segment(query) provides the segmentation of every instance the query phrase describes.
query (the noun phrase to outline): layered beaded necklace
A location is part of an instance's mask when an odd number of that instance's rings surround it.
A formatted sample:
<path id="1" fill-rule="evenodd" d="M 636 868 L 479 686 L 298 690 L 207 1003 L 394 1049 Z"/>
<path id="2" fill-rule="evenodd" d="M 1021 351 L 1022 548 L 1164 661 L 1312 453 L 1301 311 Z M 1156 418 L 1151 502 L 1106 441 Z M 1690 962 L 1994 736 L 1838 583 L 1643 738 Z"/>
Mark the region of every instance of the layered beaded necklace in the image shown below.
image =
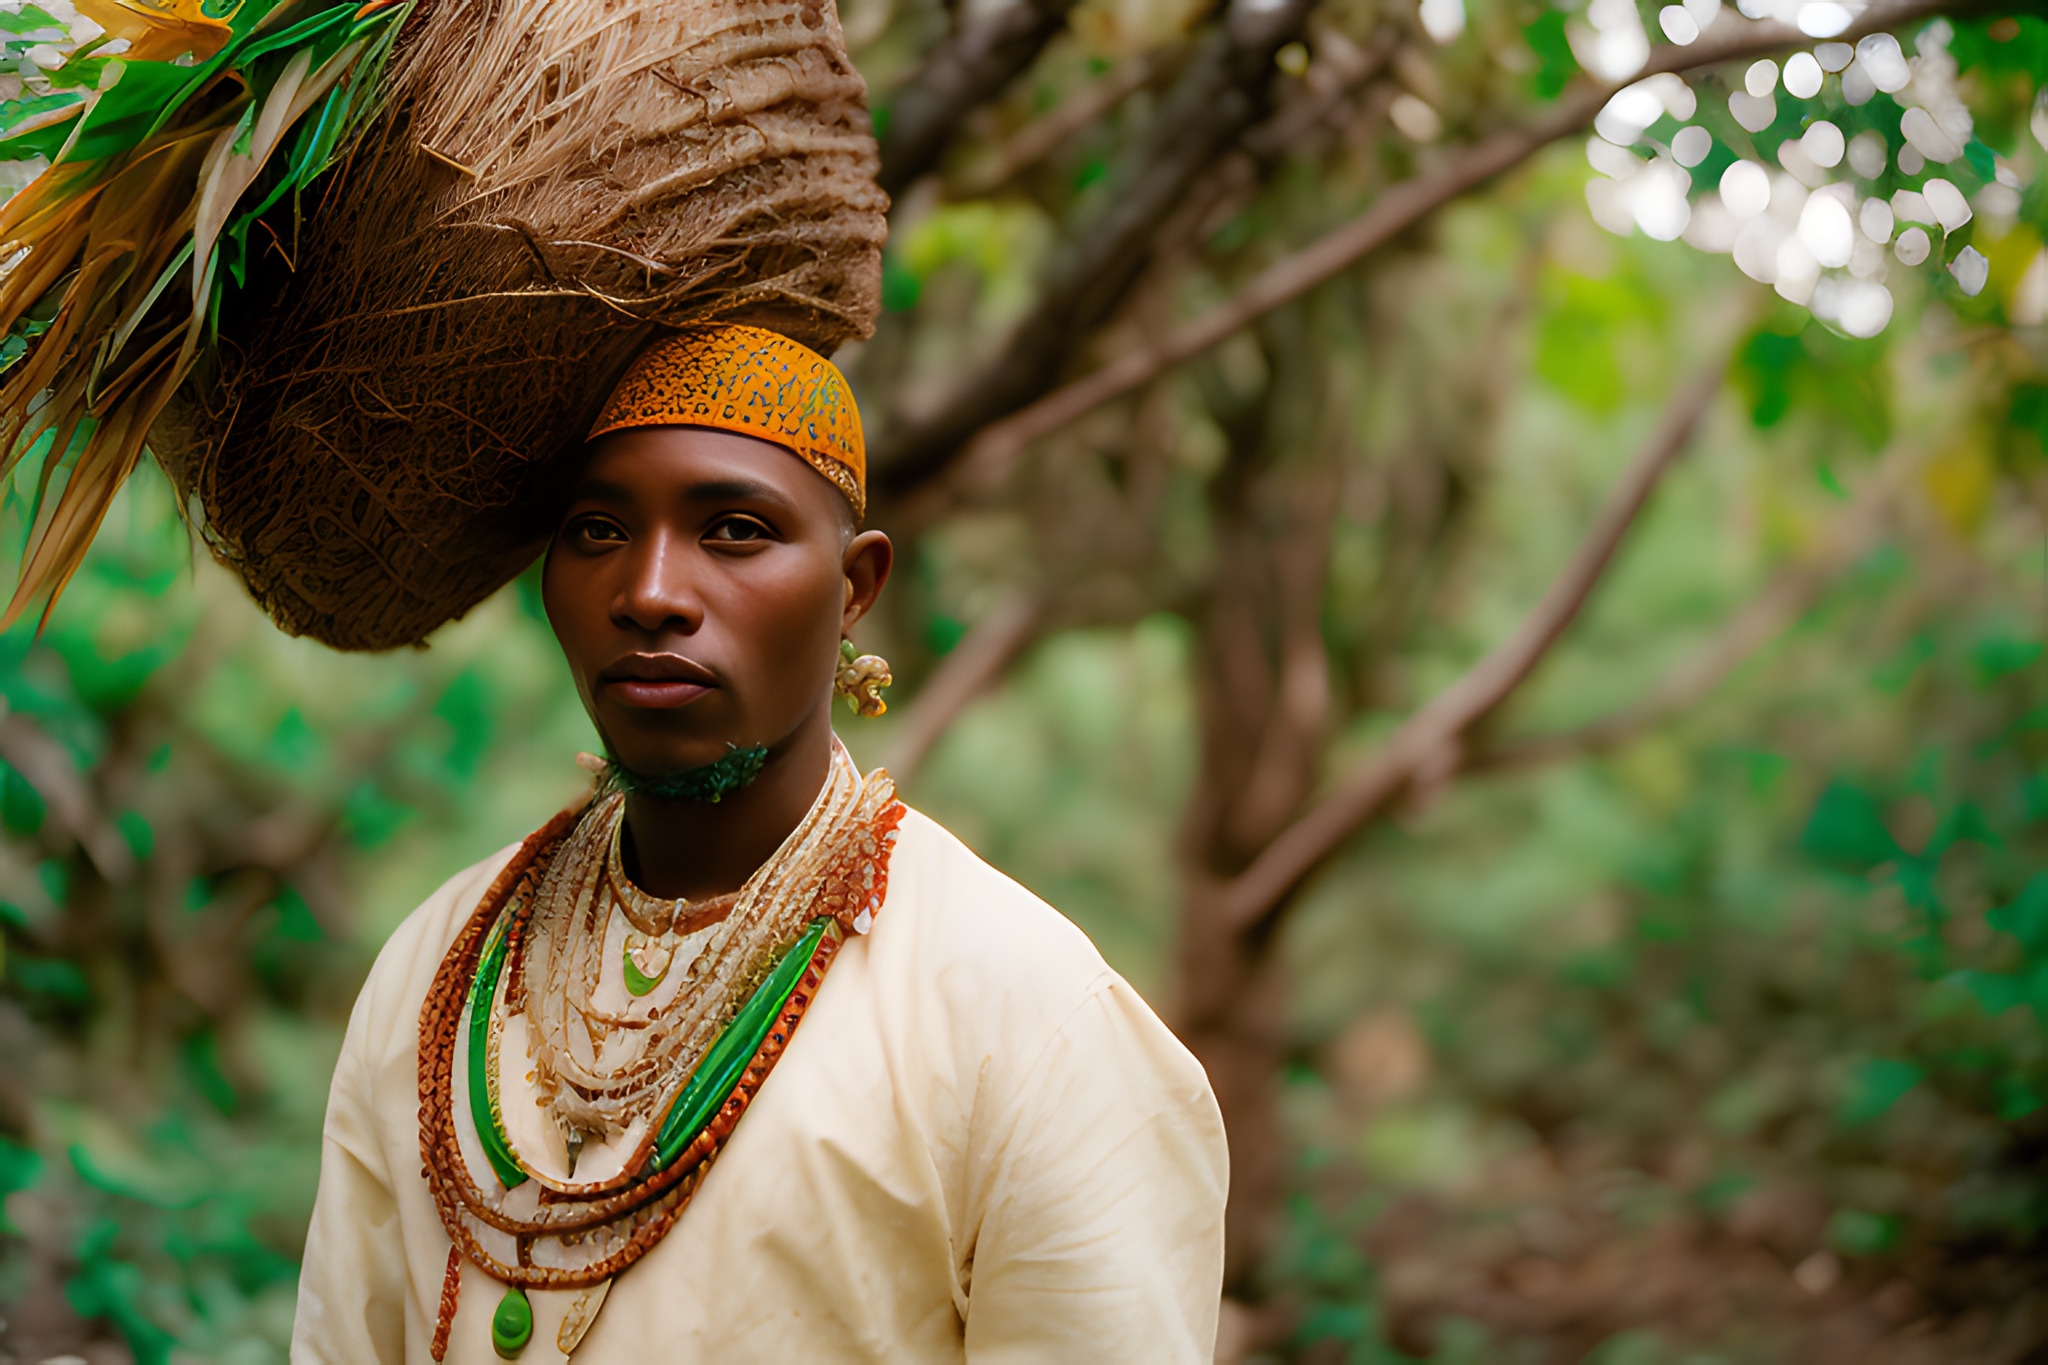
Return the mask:
<path id="1" fill-rule="evenodd" d="M 422 1009 L 420 1059 L 421 1145 L 429 1187 L 453 1244 L 432 1353 L 442 1360 L 454 1316 L 463 1258 L 510 1288 L 492 1320 L 498 1353 L 515 1356 L 532 1330 L 526 1288 L 597 1290 L 668 1232 L 790 1039 L 847 933 L 866 933 L 886 894 L 888 853 L 903 808 L 885 771 L 862 778 L 836 739 L 828 781 L 802 823 L 735 896 L 695 903 L 650 897 L 630 883 L 621 856 L 624 795 L 612 794 L 564 814 L 530 838 L 486 894 L 446 954 Z M 590 1324 L 587 1293 L 562 1327 L 566 1355 Z"/>

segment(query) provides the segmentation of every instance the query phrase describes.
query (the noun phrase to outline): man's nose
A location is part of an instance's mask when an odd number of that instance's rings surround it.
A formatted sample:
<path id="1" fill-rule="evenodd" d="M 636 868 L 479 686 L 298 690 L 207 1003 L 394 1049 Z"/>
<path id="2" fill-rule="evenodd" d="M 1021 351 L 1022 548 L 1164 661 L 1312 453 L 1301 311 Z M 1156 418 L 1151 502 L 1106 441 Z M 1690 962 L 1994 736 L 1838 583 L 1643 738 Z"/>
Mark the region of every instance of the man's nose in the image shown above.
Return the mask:
<path id="1" fill-rule="evenodd" d="M 612 616 L 617 624 L 635 627 L 650 634 L 669 629 L 691 634 L 703 621 L 703 599 L 694 580 L 692 546 L 677 536 L 659 534 L 639 540 L 630 550 L 625 576 L 613 601 Z"/>

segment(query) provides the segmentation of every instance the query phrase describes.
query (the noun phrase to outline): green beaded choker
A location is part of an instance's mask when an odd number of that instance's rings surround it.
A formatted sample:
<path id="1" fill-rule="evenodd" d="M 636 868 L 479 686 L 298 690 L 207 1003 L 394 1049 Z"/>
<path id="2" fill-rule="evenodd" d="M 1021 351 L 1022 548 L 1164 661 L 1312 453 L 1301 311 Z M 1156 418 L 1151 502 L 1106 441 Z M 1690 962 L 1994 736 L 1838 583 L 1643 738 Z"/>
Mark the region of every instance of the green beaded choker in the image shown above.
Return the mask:
<path id="1" fill-rule="evenodd" d="M 676 774 L 655 776 L 632 772 L 613 759 L 607 768 L 606 789 L 660 800 L 715 804 L 752 783 L 761 773 L 769 752 L 766 746 L 757 744 L 744 749 L 729 744 L 727 753 L 711 763 Z"/>

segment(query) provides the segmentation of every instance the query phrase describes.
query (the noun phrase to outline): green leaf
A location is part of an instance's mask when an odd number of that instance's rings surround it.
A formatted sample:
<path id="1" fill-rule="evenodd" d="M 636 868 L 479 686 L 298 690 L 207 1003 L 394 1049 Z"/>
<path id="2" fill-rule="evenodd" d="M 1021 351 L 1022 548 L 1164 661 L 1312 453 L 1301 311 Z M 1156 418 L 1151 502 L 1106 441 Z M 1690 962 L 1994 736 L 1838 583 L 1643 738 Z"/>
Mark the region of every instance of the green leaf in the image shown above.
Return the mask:
<path id="1" fill-rule="evenodd" d="M 46 11 L 34 5 L 24 5 L 18 13 L 8 14 L 0 11 L 0 31 L 21 35 L 37 33 L 47 30 L 65 31 L 64 25 Z"/>
<path id="2" fill-rule="evenodd" d="M 21 1229 L 12 1223 L 6 1214 L 5 1201 L 7 1195 L 31 1188 L 41 1176 L 43 1165 L 42 1157 L 33 1149 L 19 1144 L 4 1136 L 0 1136 L 0 1233 L 20 1234 Z"/>
<path id="3" fill-rule="evenodd" d="M 915 308 L 921 296 L 922 282 L 916 274 L 904 266 L 894 253 L 885 253 L 883 262 L 882 301 L 884 309 L 891 312 L 905 312 Z"/>
<path id="4" fill-rule="evenodd" d="M 47 815 L 47 806 L 41 794 L 11 765 L 0 761 L 0 827 L 17 836 L 32 836 L 41 830 Z"/>
<path id="5" fill-rule="evenodd" d="M 1837 1210 L 1829 1221 L 1826 1234 L 1829 1243 L 1837 1252 L 1852 1256 L 1866 1256 L 1886 1252 L 1898 1244 L 1903 1222 L 1896 1216 L 1845 1208 Z"/>
<path id="6" fill-rule="evenodd" d="M 387 841 L 414 814 L 411 808 L 386 796 L 374 782 L 364 782 L 351 791 L 343 803 L 341 824 L 343 829 L 360 848 L 373 848 Z"/>
<path id="7" fill-rule="evenodd" d="M 1938 856 L 1903 857 L 1897 864 L 1894 879 L 1908 904 L 1923 913 L 1932 925 L 1937 924 L 1945 917 L 1943 907 L 1936 890 L 1935 880 L 1939 865 Z"/>
<path id="8" fill-rule="evenodd" d="M 55 958 L 32 958 L 16 953 L 10 954 L 6 965 L 8 979 L 26 994 L 45 997 L 63 1006 L 78 1008 L 90 1003 L 91 991 L 83 973 L 77 965 L 67 960 Z"/>
<path id="9" fill-rule="evenodd" d="M 2023 1078 L 2011 1074 L 2000 1079 L 1998 1087 L 1997 1115 L 2002 1121 L 2013 1122 L 2026 1118 L 2039 1111 L 2048 1101 Z"/>
<path id="10" fill-rule="evenodd" d="M 1556 100 L 1579 70 L 1566 35 L 1566 15 L 1558 10 L 1551 8 L 1523 29 L 1524 40 L 1540 62 L 1531 80 L 1531 87 L 1539 99 Z"/>
<path id="11" fill-rule="evenodd" d="M 257 104 L 253 100 L 244 109 L 236 126 L 235 136 L 230 150 L 233 156 L 248 157 L 252 148 Z"/>
<path id="12" fill-rule="evenodd" d="M 1847 1127 L 1856 1127 L 1874 1122 L 1888 1112 L 1924 1079 L 1922 1069 L 1911 1062 L 1880 1058 L 1865 1062 L 1853 1072 L 1837 1113 L 1838 1122 Z"/>
<path id="13" fill-rule="evenodd" d="M 174 111 L 181 102 L 181 92 L 191 83 L 192 69 L 164 63 L 135 61 L 127 63 L 117 84 L 101 94 L 81 123 L 77 140 L 65 154 L 66 162 L 88 162 L 108 158 L 133 149 L 149 134 L 159 119 Z"/>
<path id="14" fill-rule="evenodd" d="M 138 862 L 146 862 L 152 855 L 155 848 L 155 833 L 148 820 L 136 811 L 123 811 L 115 820 L 117 829 L 133 855 Z"/>
<path id="15" fill-rule="evenodd" d="M 491 745 L 493 734 L 493 712 L 488 688 L 482 674 L 476 669 L 466 669 L 453 680 L 434 707 L 433 714 L 449 726 L 451 738 L 447 759 L 448 768 L 455 777 L 466 782 L 475 777 Z"/>
<path id="16" fill-rule="evenodd" d="M 1800 357 L 1799 338 L 1768 330 L 1761 330 L 1751 337 L 1738 355 L 1737 370 L 1751 392 L 1751 421 L 1757 428 L 1769 428 L 1781 420 L 1790 409 L 1792 398 L 1790 378 L 1793 366 Z"/>
<path id="17" fill-rule="evenodd" d="M 241 1105 L 239 1092 L 220 1067 L 217 1036 L 211 1029 L 188 1036 L 181 1049 L 186 1073 L 196 1090 L 222 1115 L 233 1115 Z"/>
<path id="18" fill-rule="evenodd" d="M 2048 872 L 2034 877 L 2013 901 L 1988 911 L 1987 921 L 1994 929 L 2011 935 L 2019 940 L 2030 956 L 2048 955 Z"/>
<path id="19" fill-rule="evenodd" d="M 1981 641 L 1972 650 L 1973 661 L 1981 680 L 1987 684 L 2021 671 L 2035 664 L 2048 649 L 2042 642 L 1994 635 Z"/>
<path id="20" fill-rule="evenodd" d="M 2025 976 L 1969 970 L 1957 973 L 1954 978 L 1977 1002 L 1986 1014 L 1995 1016 L 2028 1001 L 2031 983 Z"/>
<path id="21" fill-rule="evenodd" d="M 177 1340 L 148 1317 L 141 1308 L 146 1282 L 140 1267 L 112 1255 L 119 1233 L 119 1225 L 109 1218 L 95 1224 L 82 1239 L 77 1256 L 79 1271 L 66 1285 L 66 1296 L 73 1310 L 87 1319 L 103 1318 L 112 1324 L 125 1340 L 138 1365 L 168 1365 Z"/>
<path id="22" fill-rule="evenodd" d="M 1996 168 L 1995 155 L 1991 148 L 1978 139 L 1972 138 L 1965 148 L 1965 156 L 1968 163 L 1981 179 L 1989 183 L 1995 178 Z"/>
<path id="23" fill-rule="evenodd" d="M 1801 837 L 1801 848 L 1817 860 L 1861 873 L 1900 856 L 1902 851 L 1884 823 L 1874 798 L 1859 789 L 1837 779 L 1823 791 Z"/>
<path id="24" fill-rule="evenodd" d="M 2028 437 L 2032 449 L 2027 453 L 2037 458 L 2048 452 L 2048 384 L 2030 381 L 2014 383 L 2010 390 L 2008 413 L 2002 427 L 2011 435 Z"/>
<path id="25" fill-rule="evenodd" d="M 306 721 L 300 708 L 292 705 L 284 712 L 265 747 L 265 757 L 285 770 L 305 774 L 323 758 L 322 738 Z"/>
<path id="26" fill-rule="evenodd" d="M 29 123 L 40 123 L 67 110 L 74 111 L 82 109 L 88 98 L 74 90 L 27 96 L 0 105 L 0 141 L 17 136 L 16 130 Z"/>
<path id="27" fill-rule="evenodd" d="M 302 895 L 294 888 L 286 886 L 280 892 L 275 901 L 279 914 L 277 933 L 282 937 L 295 942 L 318 942 L 326 937 L 325 931 L 306 903 Z"/>
<path id="28" fill-rule="evenodd" d="M 1877 382 L 1874 362 L 1882 353 L 1883 341 L 1857 341 L 1839 337 L 1818 326 L 1803 311 L 1781 317 L 1753 334 L 1738 353 L 1733 376 L 1750 398 L 1752 422 L 1760 428 L 1771 428 L 1795 410 L 1829 418 L 1828 427 L 1853 436 L 1866 448 L 1875 452 L 1889 439 L 1891 428 L 1891 393 Z"/>
<path id="29" fill-rule="evenodd" d="M 1952 20 L 1955 32 L 1949 46 L 1962 72 L 1977 70 L 1996 77 L 2024 76 L 2034 83 L 2048 67 L 2048 22 L 2031 14 L 2001 14 L 1995 10 L 1984 18 Z M 1995 27 L 2005 36 L 1993 37 Z"/>
<path id="30" fill-rule="evenodd" d="M 927 648 L 936 656 L 944 656 L 957 646 L 967 633 L 968 625 L 955 617 L 942 612 L 935 612 L 926 623 L 925 636 Z"/>
<path id="31" fill-rule="evenodd" d="M 78 122 L 76 115 L 87 108 L 87 98 L 78 91 L 62 91 L 10 102 L 4 106 L 7 131 L 0 132 L 0 160 L 24 160 L 32 157 L 57 158 Z"/>
<path id="32" fill-rule="evenodd" d="M 1630 344 L 1629 328 L 1658 321 L 1664 312 L 1661 298 L 1638 277 L 1622 270 L 1600 279 L 1560 269 L 1546 270 L 1538 286 L 1542 305 L 1537 317 L 1535 371 L 1548 384 L 1585 410 L 1602 415 L 1615 411 L 1630 397 L 1622 350 Z"/>
<path id="33" fill-rule="evenodd" d="M 1924 856 L 1934 858 L 1959 843 L 1974 843 L 1987 848 L 1999 848 L 2003 842 L 1975 803 L 1968 801 L 1959 801 L 1946 813 L 1929 842 Z"/>
<path id="34" fill-rule="evenodd" d="M 81 49 L 59 69 L 48 74 L 52 87 L 87 92 L 98 89 L 108 68 L 117 65 L 124 67 L 128 64 L 119 57 L 87 57 L 82 55 L 85 49 Z"/>

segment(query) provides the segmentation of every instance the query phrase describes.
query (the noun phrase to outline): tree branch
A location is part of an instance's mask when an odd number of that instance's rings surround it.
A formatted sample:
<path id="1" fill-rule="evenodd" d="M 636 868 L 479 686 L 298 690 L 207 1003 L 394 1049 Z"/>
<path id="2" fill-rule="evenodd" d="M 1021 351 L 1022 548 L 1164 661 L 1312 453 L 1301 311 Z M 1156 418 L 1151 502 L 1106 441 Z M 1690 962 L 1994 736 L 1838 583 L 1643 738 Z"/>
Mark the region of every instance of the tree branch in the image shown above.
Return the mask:
<path id="1" fill-rule="evenodd" d="M 0 757 L 13 766 L 43 799 L 61 827 L 79 844 L 102 877 L 110 883 L 121 884 L 135 874 L 134 856 L 112 821 L 105 816 L 90 788 L 63 745 L 23 716 L 10 715 L 0 721 Z"/>
<path id="2" fill-rule="evenodd" d="M 1001 143 L 984 167 L 969 171 L 954 191 L 963 198 L 988 197 L 1059 148 L 1071 137 L 1090 127 L 1132 95 L 1161 75 L 1163 54 L 1155 52 L 1128 59 L 1106 75 L 1072 95 Z"/>
<path id="3" fill-rule="evenodd" d="M 1044 614 L 1042 604 L 1035 596 L 1019 593 L 1004 600 L 968 631 L 921 689 L 893 741 L 885 765 L 898 783 L 907 786 L 937 743 L 969 704 L 984 691 L 1035 637 Z"/>
<path id="4" fill-rule="evenodd" d="M 1365 760 L 1336 789 L 1273 840 L 1226 890 L 1227 921 L 1244 932 L 1277 913 L 1296 888 L 1323 862 L 1412 783 L 1456 769 L 1458 746 L 1473 727 L 1499 707 L 1531 674 L 1581 611 L 1659 480 L 1688 445 L 1722 386 L 1726 358 L 1679 389 L 1650 437 L 1627 466 L 1573 557 L 1512 635 L 1454 683 L 1402 723 L 1385 744 Z"/>
<path id="5" fill-rule="evenodd" d="M 1014 0 L 985 15 L 969 15 L 963 6 L 957 27 L 898 90 L 887 105 L 886 126 L 880 138 L 880 185 L 893 197 L 935 167 L 968 112 L 996 96 L 1034 63 L 1047 44 L 1063 29 L 1076 0 Z"/>
<path id="6" fill-rule="evenodd" d="M 1868 555 L 1881 537 L 1887 512 L 1920 463 L 1919 450 L 1901 445 L 1887 455 L 1828 534 L 1818 551 L 1781 572 L 1767 588 L 1733 617 L 1716 636 L 1636 702 L 1592 723 L 1559 733 L 1500 741 L 1470 755 L 1460 771 L 1482 773 L 1512 770 L 1613 750 L 1704 700 L 1761 647 L 1776 638 L 1803 616 L 1843 572 Z"/>
<path id="7" fill-rule="evenodd" d="M 1551 112 L 1527 127 L 1503 131 L 1481 140 L 1432 172 L 1389 188 L 1362 215 L 1256 275 L 1236 296 L 1169 334 L 1155 347 L 1128 351 L 1116 360 L 1021 407 L 979 432 L 965 456 L 976 464 L 978 481 L 997 478 L 1030 444 L 1221 343 L 1259 317 L 1295 299 L 1346 270 L 1441 207 L 1519 165 L 1551 143 L 1584 129 L 1621 86 L 1589 83 L 1568 92 Z M 1813 41 L 1785 23 L 1748 21 L 1724 12 L 1711 37 L 1690 46 L 1660 45 L 1631 83 L 1662 71 L 1691 71 L 1768 54 Z M 1935 14 L 1970 8 L 1949 0 L 1895 0 L 1867 8 L 1844 41 Z M 946 461 L 926 460 L 934 471 Z"/>
<path id="8" fill-rule="evenodd" d="M 869 485 L 888 496 L 908 493 L 947 467 L 970 437 L 997 418 L 1023 407 L 1050 387 L 1069 363 L 1077 341 L 1111 312 L 1142 272 L 1157 227 L 1222 154 L 1259 120 L 1268 104 L 1276 51 L 1301 33 L 1314 0 L 1237 0 L 1200 43 L 1163 100 L 1147 132 L 1127 149 L 1112 179 L 1112 192 L 1099 194 L 1070 241 L 1056 254 L 1042 281 L 1037 302 L 996 357 L 965 381 L 928 417 L 892 425 L 869 450 Z"/>

